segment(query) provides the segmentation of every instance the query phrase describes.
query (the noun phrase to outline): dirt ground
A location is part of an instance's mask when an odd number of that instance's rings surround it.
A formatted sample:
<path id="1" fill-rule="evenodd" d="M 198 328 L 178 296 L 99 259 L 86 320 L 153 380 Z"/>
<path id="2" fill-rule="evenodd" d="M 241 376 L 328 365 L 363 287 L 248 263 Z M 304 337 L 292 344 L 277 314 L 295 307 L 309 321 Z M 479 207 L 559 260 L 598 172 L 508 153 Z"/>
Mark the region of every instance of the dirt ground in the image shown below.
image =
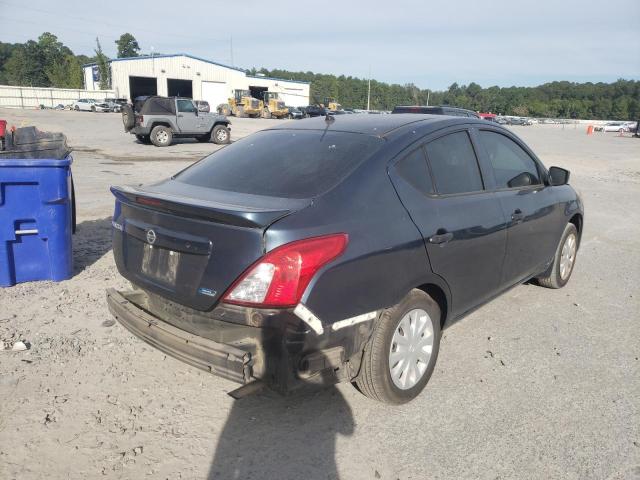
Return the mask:
<path id="1" fill-rule="evenodd" d="M 424 394 L 407 405 L 392 408 L 369 400 L 347 384 L 324 390 L 307 390 L 285 398 L 266 392 L 236 402 L 226 394 L 237 385 L 187 366 L 151 348 L 114 323 L 106 308 L 105 288 L 127 286 L 117 272 L 110 251 L 110 218 L 113 206 L 109 185 L 148 182 L 165 177 L 219 147 L 188 141 L 163 149 L 142 145 L 123 132 L 119 115 L 46 111 L 0 110 L 10 125 L 33 124 L 44 130 L 65 131 L 75 151 L 73 166 L 78 205 L 78 229 L 74 239 L 74 278 L 61 283 L 37 282 L 0 289 L 0 341 L 28 340 L 32 349 L 22 352 L 0 352 L 0 478 L 5 479 L 157 479 L 509 479 L 640 479 L 640 140 L 611 134 L 585 135 L 584 127 L 551 125 L 514 128 L 548 165 L 560 165 L 572 170 L 571 182 L 583 195 L 586 211 L 584 236 L 573 277 L 565 289 L 550 290 L 527 284 L 514 289 L 445 331 L 436 370 Z M 236 139 L 279 120 L 234 119 L 231 137 Z"/>

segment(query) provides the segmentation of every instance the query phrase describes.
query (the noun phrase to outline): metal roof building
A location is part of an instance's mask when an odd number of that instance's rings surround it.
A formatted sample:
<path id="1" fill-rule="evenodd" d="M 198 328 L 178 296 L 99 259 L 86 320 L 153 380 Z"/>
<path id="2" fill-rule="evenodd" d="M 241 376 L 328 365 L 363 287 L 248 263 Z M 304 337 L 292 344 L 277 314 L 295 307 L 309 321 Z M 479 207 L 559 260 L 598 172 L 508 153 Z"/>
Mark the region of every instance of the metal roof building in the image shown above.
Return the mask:
<path id="1" fill-rule="evenodd" d="M 117 97 L 132 99 L 142 95 L 182 96 L 208 101 L 213 110 L 221 103 L 226 103 L 236 89 L 249 90 L 257 98 L 261 98 L 263 91 L 277 92 L 282 100 L 289 106 L 301 106 L 309 104 L 309 83 L 298 81 L 247 75 L 245 70 L 186 54 L 180 54 L 145 56 L 113 59 L 109 62 L 111 77 L 111 88 Z M 100 90 L 100 74 L 96 64 L 83 65 L 85 89 L 96 91 Z"/>

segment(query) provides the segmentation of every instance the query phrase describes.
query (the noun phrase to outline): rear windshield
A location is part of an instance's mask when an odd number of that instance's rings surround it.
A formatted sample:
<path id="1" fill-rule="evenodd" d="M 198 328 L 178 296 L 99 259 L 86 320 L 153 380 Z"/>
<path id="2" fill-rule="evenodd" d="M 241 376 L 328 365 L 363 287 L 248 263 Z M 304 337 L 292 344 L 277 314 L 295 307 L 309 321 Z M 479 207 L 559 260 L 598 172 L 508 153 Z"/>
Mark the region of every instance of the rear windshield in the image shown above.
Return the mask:
<path id="1" fill-rule="evenodd" d="M 328 132 L 316 130 L 275 130 L 256 133 L 219 150 L 177 175 L 174 179 L 188 184 L 222 190 L 259 195 L 287 198 L 311 198 L 329 190 L 379 148 L 384 140 L 368 135 L 339 132 Z"/>

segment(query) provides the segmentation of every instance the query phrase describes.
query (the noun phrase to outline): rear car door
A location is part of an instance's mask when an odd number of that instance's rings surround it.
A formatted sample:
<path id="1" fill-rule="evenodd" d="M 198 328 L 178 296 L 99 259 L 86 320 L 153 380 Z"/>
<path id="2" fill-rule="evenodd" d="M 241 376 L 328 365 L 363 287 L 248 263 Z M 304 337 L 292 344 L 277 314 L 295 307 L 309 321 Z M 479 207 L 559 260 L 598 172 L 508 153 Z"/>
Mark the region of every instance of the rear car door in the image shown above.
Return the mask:
<path id="1" fill-rule="evenodd" d="M 423 236 L 432 271 L 443 278 L 449 286 L 452 298 L 452 309 L 455 314 L 460 314 L 478 305 L 499 292 L 502 265 L 506 249 L 505 217 L 499 201 L 493 193 L 485 191 L 482 174 L 467 130 L 458 127 L 427 139 L 418 147 L 404 155 L 389 171 L 400 198 Z"/>
<path id="2" fill-rule="evenodd" d="M 199 131 L 199 125 L 203 123 L 199 117 L 197 109 L 193 102 L 188 99 L 177 99 L 176 103 L 177 123 L 180 133 L 194 133 Z"/>
<path id="3" fill-rule="evenodd" d="M 561 215 L 552 187 L 545 186 L 544 179 L 547 173 L 526 146 L 502 130 L 496 130 L 489 128 L 481 128 L 473 132 L 477 137 L 480 152 L 493 174 L 494 188 L 508 222 L 507 237 L 507 252 L 503 273 L 503 284 L 515 284 L 542 271 L 553 255 L 558 241 L 558 222 Z"/>

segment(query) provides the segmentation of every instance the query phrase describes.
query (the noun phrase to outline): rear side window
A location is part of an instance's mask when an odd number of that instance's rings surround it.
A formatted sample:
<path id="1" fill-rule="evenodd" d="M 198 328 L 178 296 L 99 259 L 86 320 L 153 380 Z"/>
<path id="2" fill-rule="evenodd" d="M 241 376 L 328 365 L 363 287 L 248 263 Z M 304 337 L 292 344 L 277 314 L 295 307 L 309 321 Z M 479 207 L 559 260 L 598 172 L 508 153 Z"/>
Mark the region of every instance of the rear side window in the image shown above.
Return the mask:
<path id="1" fill-rule="evenodd" d="M 446 135 L 431 142 L 426 145 L 426 150 L 437 192 L 441 194 L 451 194 L 480 191 L 484 188 L 476 156 L 467 132 L 463 131 Z"/>
<path id="2" fill-rule="evenodd" d="M 374 136 L 341 132 L 330 132 L 311 130 L 274 130 L 258 132 L 221 149 L 177 175 L 176 180 L 189 184 L 216 189 L 258 195 L 288 198 L 311 198 L 329 190 L 381 147 L 383 140 Z"/>
<path id="3" fill-rule="evenodd" d="M 407 182 L 422 193 L 428 194 L 433 193 L 433 188 L 432 181 L 424 153 L 423 148 L 418 148 L 397 163 L 395 168 L 398 174 Z"/>
<path id="4" fill-rule="evenodd" d="M 515 142 L 509 138 L 497 132 L 482 130 L 479 135 L 481 143 L 485 149 L 494 171 L 498 188 L 509 188 L 509 182 L 522 173 L 526 173 L 530 175 L 530 185 L 536 185 L 541 183 L 539 173 L 535 161 Z"/>

